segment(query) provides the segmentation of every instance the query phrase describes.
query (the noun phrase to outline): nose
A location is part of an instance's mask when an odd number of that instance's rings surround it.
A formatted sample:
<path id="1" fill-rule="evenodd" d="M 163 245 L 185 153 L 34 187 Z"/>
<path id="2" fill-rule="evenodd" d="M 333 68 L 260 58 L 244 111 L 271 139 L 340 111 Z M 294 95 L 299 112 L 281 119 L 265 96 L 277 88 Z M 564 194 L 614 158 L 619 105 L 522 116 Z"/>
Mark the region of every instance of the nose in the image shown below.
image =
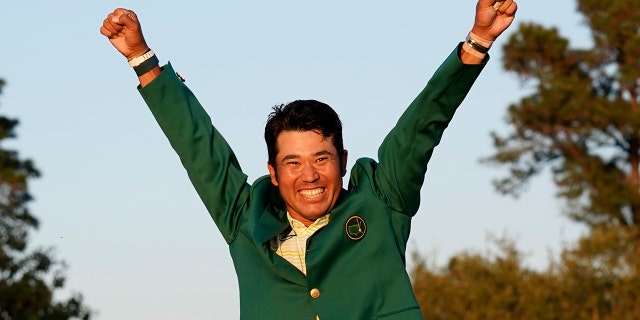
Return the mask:
<path id="1" fill-rule="evenodd" d="M 314 182 L 319 179 L 319 175 L 315 166 L 311 164 L 308 164 L 304 166 L 302 173 L 302 180 L 305 182 Z"/>

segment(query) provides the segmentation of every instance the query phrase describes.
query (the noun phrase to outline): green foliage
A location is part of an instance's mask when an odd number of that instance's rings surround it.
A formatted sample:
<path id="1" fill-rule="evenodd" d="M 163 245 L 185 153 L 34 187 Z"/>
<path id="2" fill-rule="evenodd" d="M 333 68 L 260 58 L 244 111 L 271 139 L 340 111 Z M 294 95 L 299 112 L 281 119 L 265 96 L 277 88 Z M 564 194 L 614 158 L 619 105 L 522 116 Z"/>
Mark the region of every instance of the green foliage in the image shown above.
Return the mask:
<path id="1" fill-rule="evenodd" d="M 637 289 L 640 284 L 640 262 L 639 249 L 637 245 L 640 234 L 636 227 L 608 226 L 594 228 L 590 236 L 582 239 L 573 247 L 565 249 L 562 255 L 560 263 L 554 267 L 555 275 L 565 283 L 562 293 L 564 298 L 574 304 L 582 303 L 582 314 L 584 319 L 587 315 L 596 315 L 601 319 L 640 319 L 640 296 Z M 576 309 L 573 313 L 576 317 L 580 315 Z"/>
<path id="2" fill-rule="evenodd" d="M 568 216 L 589 226 L 613 224 L 632 226 L 640 224 L 640 65 L 637 60 L 640 55 L 640 14 L 634 1 L 628 0 L 611 2 L 579 0 L 578 6 L 592 30 L 595 47 L 589 50 L 571 49 L 568 40 L 559 35 L 555 28 L 548 28 L 532 23 L 521 24 L 516 32 L 511 35 L 504 47 L 504 67 L 519 76 L 523 84 L 530 86 L 534 92 L 509 107 L 507 120 L 513 131 L 505 136 L 492 133 L 496 153 L 483 160 L 487 163 L 508 166 L 509 176 L 495 181 L 496 188 L 500 193 L 518 196 L 531 178 L 546 168 L 550 168 L 560 197 L 566 200 Z"/>
<path id="3" fill-rule="evenodd" d="M 411 272 L 414 290 L 420 304 L 425 319 L 463 319 L 467 320 L 486 319 L 517 319 L 521 320 L 570 319 L 629 320 L 640 319 L 640 273 L 640 247 L 628 243 L 636 243 L 640 233 L 635 228 L 621 227 L 599 228 L 589 236 L 582 239 L 574 246 L 564 248 L 560 259 L 551 263 L 546 271 L 538 271 L 527 268 L 523 265 L 523 254 L 516 249 L 514 242 L 508 239 L 493 240 L 497 253 L 482 254 L 465 252 L 451 258 L 446 268 L 429 264 L 429 260 L 415 253 L 416 265 Z"/>
<path id="4" fill-rule="evenodd" d="M 28 190 L 28 180 L 41 176 L 31 160 L 20 159 L 17 152 L 0 148 L 0 319 L 5 320 L 53 319 L 90 319 L 91 312 L 83 305 L 81 294 L 75 294 L 66 301 L 58 302 L 54 300 L 54 291 L 63 288 L 65 278 L 64 273 L 65 267 L 64 263 L 55 259 L 51 250 L 43 249 L 28 250 L 29 232 L 38 228 L 38 219 L 30 213 L 26 205 L 32 198 Z M 15 138 L 15 128 L 18 124 L 17 120 L 0 116 L 0 142 L 8 138 Z M 5 82 L 0 79 L 0 93 Z"/>
<path id="5" fill-rule="evenodd" d="M 484 257 L 480 254 L 464 253 L 452 258 L 445 268 L 429 268 L 427 262 L 417 255 L 413 257 L 419 262 L 412 272 L 414 291 L 422 306 L 424 319 L 521 319 L 528 303 L 525 299 L 527 295 L 527 283 L 520 279 L 528 279 L 530 272 L 521 268 L 521 256 L 509 242 L 497 242 L 500 252 L 494 257 Z"/>

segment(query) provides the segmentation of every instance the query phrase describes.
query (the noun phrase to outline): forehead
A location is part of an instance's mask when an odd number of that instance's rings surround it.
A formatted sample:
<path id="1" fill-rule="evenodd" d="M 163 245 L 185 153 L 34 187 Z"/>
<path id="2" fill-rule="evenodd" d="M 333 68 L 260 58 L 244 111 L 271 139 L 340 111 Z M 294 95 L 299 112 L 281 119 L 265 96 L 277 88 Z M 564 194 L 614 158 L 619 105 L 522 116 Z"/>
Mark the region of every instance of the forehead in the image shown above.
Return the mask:
<path id="1" fill-rule="evenodd" d="M 296 155 L 314 154 L 320 151 L 325 150 L 335 154 L 336 151 L 332 137 L 326 137 L 317 131 L 283 131 L 277 136 L 276 145 L 278 153 L 278 156 L 295 154 Z"/>

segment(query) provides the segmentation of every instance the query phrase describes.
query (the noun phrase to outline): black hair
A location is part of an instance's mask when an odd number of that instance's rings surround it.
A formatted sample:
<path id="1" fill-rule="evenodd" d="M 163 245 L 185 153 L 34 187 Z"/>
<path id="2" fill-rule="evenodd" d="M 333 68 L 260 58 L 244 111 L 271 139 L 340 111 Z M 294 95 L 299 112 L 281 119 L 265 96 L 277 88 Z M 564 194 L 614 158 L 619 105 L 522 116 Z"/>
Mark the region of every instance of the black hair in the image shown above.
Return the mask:
<path id="1" fill-rule="evenodd" d="M 275 160 L 278 151 L 276 145 L 278 136 L 284 131 L 315 131 L 321 134 L 326 138 L 332 138 L 333 143 L 340 158 L 344 150 L 342 132 L 342 123 L 338 115 L 329 105 L 315 100 L 297 100 L 286 104 L 282 104 L 272 107 L 273 111 L 269 114 L 265 129 L 264 137 L 267 146 L 269 163 L 276 169 Z"/>

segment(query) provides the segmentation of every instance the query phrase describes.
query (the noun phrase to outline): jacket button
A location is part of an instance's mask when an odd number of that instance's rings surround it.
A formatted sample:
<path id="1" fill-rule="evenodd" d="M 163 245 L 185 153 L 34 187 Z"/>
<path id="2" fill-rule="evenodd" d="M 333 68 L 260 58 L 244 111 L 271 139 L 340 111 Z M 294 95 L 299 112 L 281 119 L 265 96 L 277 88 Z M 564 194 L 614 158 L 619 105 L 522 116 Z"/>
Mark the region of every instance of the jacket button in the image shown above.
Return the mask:
<path id="1" fill-rule="evenodd" d="M 315 299 L 317 299 L 320 295 L 320 290 L 316 288 L 314 288 L 310 290 L 310 296 Z"/>

